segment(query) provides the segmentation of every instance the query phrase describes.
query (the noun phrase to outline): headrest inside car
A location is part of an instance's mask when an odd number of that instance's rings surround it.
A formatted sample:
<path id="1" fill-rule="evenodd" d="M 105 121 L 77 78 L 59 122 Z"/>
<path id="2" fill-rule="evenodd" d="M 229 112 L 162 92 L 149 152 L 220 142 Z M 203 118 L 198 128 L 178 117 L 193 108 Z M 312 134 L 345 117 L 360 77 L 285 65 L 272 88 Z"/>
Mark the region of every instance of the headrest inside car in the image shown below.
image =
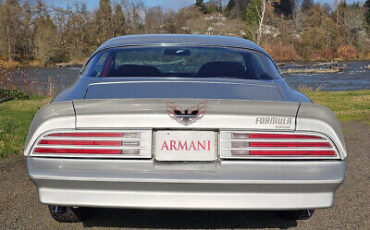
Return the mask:
<path id="1" fill-rule="evenodd" d="M 245 67 L 239 62 L 208 62 L 201 67 L 198 72 L 198 76 L 201 77 L 245 77 L 246 75 Z"/>
<path id="2" fill-rule="evenodd" d="M 146 65 L 121 65 L 118 69 L 114 70 L 110 75 L 110 76 L 117 77 L 128 77 L 133 76 L 131 77 L 140 76 L 160 76 L 161 72 L 155 67 Z"/>

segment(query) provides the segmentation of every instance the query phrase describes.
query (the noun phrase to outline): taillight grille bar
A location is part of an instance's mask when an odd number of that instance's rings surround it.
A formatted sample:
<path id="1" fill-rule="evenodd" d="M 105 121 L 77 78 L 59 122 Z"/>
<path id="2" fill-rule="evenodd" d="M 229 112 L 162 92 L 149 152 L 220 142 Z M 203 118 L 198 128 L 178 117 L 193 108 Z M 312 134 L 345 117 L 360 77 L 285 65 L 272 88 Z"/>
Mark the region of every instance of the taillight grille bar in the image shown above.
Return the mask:
<path id="1" fill-rule="evenodd" d="M 45 134 L 39 138 L 32 150 L 31 155 L 32 156 L 63 157 L 102 157 L 125 158 L 151 158 L 152 132 L 151 130 L 128 130 L 96 131 L 64 130 L 62 131 L 53 131 Z"/>
<path id="2" fill-rule="evenodd" d="M 220 131 L 220 138 L 219 146 L 220 152 L 220 157 L 224 159 L 231 159 L 235 158 L 239 159 L 250 158 L 262 159 L 266 158 L 279 159 L 329 159 L 338 158 L 337 150 L 331 140 L 322 134 L 314 133 L 288 133 L 266 132 L 255 132 L 233 131 Z"/>

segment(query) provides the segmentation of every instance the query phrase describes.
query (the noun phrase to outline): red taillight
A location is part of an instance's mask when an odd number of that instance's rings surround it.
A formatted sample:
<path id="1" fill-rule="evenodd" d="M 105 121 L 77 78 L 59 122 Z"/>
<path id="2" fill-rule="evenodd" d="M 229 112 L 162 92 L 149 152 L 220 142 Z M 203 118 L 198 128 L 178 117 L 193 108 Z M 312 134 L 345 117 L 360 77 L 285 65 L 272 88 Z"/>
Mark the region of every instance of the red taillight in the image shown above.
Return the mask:
<path id="1" fill-rule="evenodd" d="M 239 132 L 227 131 L 222 131 L 220 134 L 220 154 L 221 158 L 226 158 L 271 157 L 275 158 L 302 157 L 316 157 L 320 158 L 327 157 L 336 157 L 337 155 L 335 147 L 327 137 L 318 134 L 286 133 L 275 133 L 271 132 L 263 133 Z"/>
<path id="2" fill-rule="evenodd" d="M 250 142 L 249 145 L 251 147 L 331 147 L 330 143 L 324 142 Z"/>
<path id="3" fill-rule="evenodd" d="M 149 130 L 131 130 L 129 131 L 77 131 L 65 132 L 67 131 L 50 133 L 43 136 L 40 139 L 36 144 L 31 154 L 33 156 L 70 157 L 68 156 L 83 157 L 91 155 L 95 157 L 141 158 L 151 158 L 151 144 L 152 132 Z"/>
<path id="4" fill-rule="evenodd" d="M 325 150 L 317 151 L 311 151 L 307 150 L 295 151 L 288 150 L 282 151 L 273 150 L 269 151 L 264 150 L 261 150 L 257 151 L 249 151 L 249 155 L 266 155 L 271 156 L 269 155 L 275 156 L 273 155 L 288 156 L 293 156 L 291 155 L 298 156 L 335 156 L 335 152 L 330 150 L 329 151 Z"/>
<path id="5" fill-rule="evenodd" d="M 322 139 L 322 137 L 318 136 L 310 135 L 292 134 L 263 134 L 259 133 L 257 134 L 249 134 L 249 138 L 253 139 L 254 138 L 259 138 L 276 139 Z"/>
<path id="6" fill-rule="evenodd" d="M 122 152 L 121 150 L 107 149 L 75 149 L 57 148 L 36 148 L 34 152 L 37 153 L 42 153 L 46 154 L 50 153 L 51 154 L 55 153 L 62 154 L 121 154 Z"/>
<path id="7" fill-rule="evenodd" d="M 54 137 L 122 137 L 122 133 L 114 133 L 96 132 L 87 132 L 85 133 L 55 133 L 47 135 L 47 136 Z"/>
<path id="8" fill-rule="evenodd" d="M 98 141 L 80 140 L 42 140 L 38 143 L 41 145 L 85 145 L 89 146 L 90 145 L 94 146 L 94 145 L 113 146 L 120 146 L 122 145 L 122 141 Z"/>

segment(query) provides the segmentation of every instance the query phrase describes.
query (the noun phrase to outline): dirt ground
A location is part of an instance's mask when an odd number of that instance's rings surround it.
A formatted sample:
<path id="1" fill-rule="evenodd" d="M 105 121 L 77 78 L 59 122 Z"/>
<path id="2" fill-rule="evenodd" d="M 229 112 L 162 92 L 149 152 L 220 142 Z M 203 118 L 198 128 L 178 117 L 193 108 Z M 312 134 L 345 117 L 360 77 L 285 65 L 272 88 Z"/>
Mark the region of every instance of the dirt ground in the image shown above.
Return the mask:
<path id="1" fill-rule="evenodd" d="M 342 124 L 347 150 L 349 154 L 347 161 L 347 171 L 345 183 L 337 190 L 334 208 L 317 210 L 310 220 L 288 221 L 281 218 L 278 212 L 269 212 L 235 211 L 231 212 L 219 211 L 171 211 L 137 210 L 97 209 L 92 209 L 92 216 L 84 222 L 71 224 L 59 223 L 51 219 L 46 205 L 39 204 L 35 187 L 28 178 L 26 171 L 25 159 L 21 157 L 13 157 L 0 160 L 0 229 L 80 229 L 84 228 L 95 229 L 110 229 L 114 228 L 137 229 L 231 229 L 235 228 L 242 229 L 350 229 L 370 229 L 370 186 L 369 169 L 370 139 L 370 126 L 359 122 L 347 122 Z"/>

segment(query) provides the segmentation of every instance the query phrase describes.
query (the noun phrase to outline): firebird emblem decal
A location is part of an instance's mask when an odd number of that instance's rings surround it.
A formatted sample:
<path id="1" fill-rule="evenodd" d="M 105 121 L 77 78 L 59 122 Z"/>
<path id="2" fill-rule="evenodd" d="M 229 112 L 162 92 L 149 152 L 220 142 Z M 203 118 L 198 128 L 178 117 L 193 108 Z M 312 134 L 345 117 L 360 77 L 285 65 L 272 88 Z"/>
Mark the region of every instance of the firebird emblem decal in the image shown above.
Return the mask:
<path id="1" fill-rule="evenodd" d="M 171 118 L 184 125 L 187 126 L 195 122 L 203 117 L 206 112 L 207 106 L 207 102 L 202 102 L 197 105 L 193 106 L 190 108 L 184 109 L 177 105 L 173 102 L 167 102 L 167 110 L 168 114 Z"/>

